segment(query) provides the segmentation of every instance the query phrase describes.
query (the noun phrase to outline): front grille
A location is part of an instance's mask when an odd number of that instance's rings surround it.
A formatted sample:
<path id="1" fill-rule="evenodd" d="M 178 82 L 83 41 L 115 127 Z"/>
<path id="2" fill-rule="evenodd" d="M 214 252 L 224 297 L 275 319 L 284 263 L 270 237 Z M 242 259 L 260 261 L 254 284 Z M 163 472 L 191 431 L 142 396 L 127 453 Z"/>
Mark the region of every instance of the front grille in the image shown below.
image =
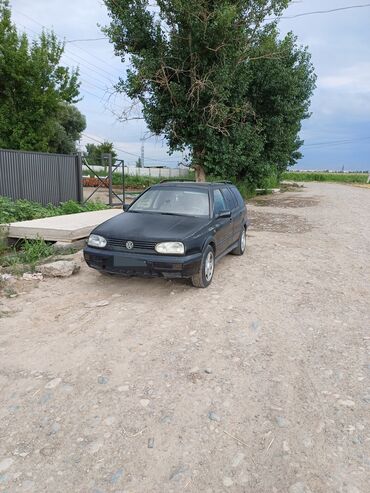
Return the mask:
<path id="1" fill-rule="evenodd" d="M 122 239 L 114 238 L 107 238 L 107 248 L 115 250 L 131 252 L 133 253 L 145 250 L 146 251 L 155 251 L 156 242 L 139 240 Z M 133 244 L 133 249 L 126 249 L 126 242 L 131 241 Z"/>

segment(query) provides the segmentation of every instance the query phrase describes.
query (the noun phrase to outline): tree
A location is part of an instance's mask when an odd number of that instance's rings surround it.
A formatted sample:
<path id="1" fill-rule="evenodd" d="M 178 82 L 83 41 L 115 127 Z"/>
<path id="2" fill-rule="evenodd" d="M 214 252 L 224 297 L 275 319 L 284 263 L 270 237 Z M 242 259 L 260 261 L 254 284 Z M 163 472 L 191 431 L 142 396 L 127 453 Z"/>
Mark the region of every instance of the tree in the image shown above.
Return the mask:
<path id="1" fill-rule="evenodd" d="M 136 168 L 141 168 L 143 167 L 142 164 L 141 158 L 137 158 L 139 159 L 136 161 Z"/>
<path id="2" fill-rule="evenodd" d="M 77 102 L 79 93 L 78 71 L 69 69 L 59 64 L 65 47 L 53 33 L 48 34 L 43 32 L 37 40 L 30 42 L 25 34 L 19 34 L 11 21 L 11 14 L 8 0 L 0 0 L 0 147 L 15 149 L 51 152 L 75 152 L 75 142 L 86 125 L 84 119 L 77 109 L 71 105 Z"/>
<path id="3" fill-rule="evenodd" d="M 94 165 L 100 165 L 102 162 L 102 154 L 112 154 L 112 163 L 114 163 L 117 157 L 117 154 L 113 147 L 113 143 L 106 141 L 98 145 L 96 144 L 86 144 L 86 151 L 84 155 L 89 164 Z"/>
<path id="4" fill-rule="evenodd" d="M 268 18 L 280 15 L 290 0 L 156 0 L 159 10 L 153 11 L 146 0 L 105 0 L 112 21 L 105 31 L 115 46 L 115 52 L 124 60 L 127 55 L 131 63 L 125 79 L 121 79 L 116 88 L 142 103 L 143 115 L 149 128 L 154 134 L 163 134 L 171 151 L 191 149 L 192 162 L 198 180 L 204 179 L 207 172 L 228 177 L 247 177 L 252 183 L 267 175 L 273 169 L 277 172 L 286 167 L 299 157 L 297 151 L 301 143 L 298 137 L 301 120 L 309 115 L 307 111 L 315 80 L 307 51 L 297 46 L 292 34 L 279 41 L 276 21 L 265 22 Z M 284 92 L 285 78 L 289 84 L 289 91 Z M 289 107 L 289 111 L 285 109 L 285 102 Z M 290 136 L 282 135 L 286 130 Z"/>
<path id="5" fill-rule="evenodd" d="M 60 105 L 58 116 L 54 124 L 55 125 L 53 134 L 51 136 L 49 143 L 49 152 L 68 154 L 77 152 L 76 143 L 80 138 L 81 134 L 86 129 L 86 119 L 75 106 L 64 103 Z"/>

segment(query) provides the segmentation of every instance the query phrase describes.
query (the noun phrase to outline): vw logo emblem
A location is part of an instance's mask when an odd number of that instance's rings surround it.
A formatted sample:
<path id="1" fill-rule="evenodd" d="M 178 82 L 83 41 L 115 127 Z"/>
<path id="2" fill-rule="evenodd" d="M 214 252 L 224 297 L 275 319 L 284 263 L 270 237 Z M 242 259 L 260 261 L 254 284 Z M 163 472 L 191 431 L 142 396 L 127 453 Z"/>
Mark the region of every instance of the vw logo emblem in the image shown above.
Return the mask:
<path id="1" fill-rule="evenodd" d="M 126 245 L 126 248 L 130 250 L 133 249 L 134 245 L 132 241 L 127 241 L 125 247 Z"/>

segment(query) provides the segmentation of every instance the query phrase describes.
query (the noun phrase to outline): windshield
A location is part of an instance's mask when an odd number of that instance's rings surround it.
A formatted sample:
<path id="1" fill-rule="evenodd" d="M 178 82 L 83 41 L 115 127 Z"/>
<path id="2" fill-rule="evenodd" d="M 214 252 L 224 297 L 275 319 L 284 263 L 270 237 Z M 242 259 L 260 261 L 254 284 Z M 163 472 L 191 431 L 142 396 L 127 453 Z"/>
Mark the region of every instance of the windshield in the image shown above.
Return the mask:
<path id="1" fill-rule="evenodd" d="M 135 212 L 154 212 L 164 214 L 172 214 L 179 215 L 209 217 L 209 199 L 207 190 L 185 190 L 178 188 L 169 188 L 157 188 L 151 189 L 146 192 L 131 206 L 129 210 Z"/>

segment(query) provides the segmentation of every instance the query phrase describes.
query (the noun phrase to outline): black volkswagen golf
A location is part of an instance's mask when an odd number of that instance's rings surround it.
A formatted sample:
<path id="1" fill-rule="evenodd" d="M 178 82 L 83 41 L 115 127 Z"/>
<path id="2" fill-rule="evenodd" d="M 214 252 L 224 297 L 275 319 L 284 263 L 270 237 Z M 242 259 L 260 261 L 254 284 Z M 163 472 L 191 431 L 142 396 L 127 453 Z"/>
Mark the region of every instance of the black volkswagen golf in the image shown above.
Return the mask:
<path id="1" fill-rule="evenodd" d="M 148 188 L 130 205 L 124 207 L 125 212 L 103 223 L 93 230 L 84 251 L 84 258 L 89 266 L 103 272 L 135 276 L 160 276 L 170 278 L 191 278 L 194 287 L 206 288 L 211 282 L 214 272 L 215 262 L 227 254 L 243 255 L 246 247 L 246 232 L 248 225 L 246 206 L 237 188 L 230 183 L 203 183 L 166 181 Z"/>

